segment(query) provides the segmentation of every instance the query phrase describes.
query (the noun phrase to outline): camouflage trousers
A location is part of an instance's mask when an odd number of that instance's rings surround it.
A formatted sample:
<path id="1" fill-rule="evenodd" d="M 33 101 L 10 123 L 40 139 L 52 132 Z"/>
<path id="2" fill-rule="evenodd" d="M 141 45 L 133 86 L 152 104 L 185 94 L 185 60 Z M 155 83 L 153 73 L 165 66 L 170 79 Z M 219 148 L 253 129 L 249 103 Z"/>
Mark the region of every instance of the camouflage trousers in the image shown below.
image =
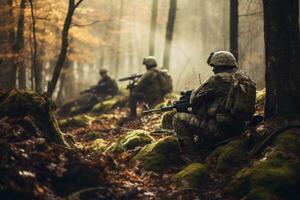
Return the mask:
<path id="1" fill-rule="evenodd" d="M 190 151 L 194 151 L 196 143 L 202 146 L 207 146 L 211 145 L 215 143 L 231 137 L 237 134 L 241 133 L 244 127 L 244 123 L 240 123 L 239 121 L 233 121 L 226 124 L 213 118 L 201 119 L 196 115 L 188 113 L 176 113 L 173 119 L 173 127 L 183 152 L 184 151 L 188 152 Z"/>
<path id="2" fill-rule="evenodd" d="M 135 92 L 132 92 L 129 98 L 130 115 L 132 116 L 136 116 L 137 114 L 137 106 L 138 102 L 144 102 L 150 105 L 151 106 L 155 105 L 155 104 L 163 101 L 163 97 L 160 95 L 155 94 L 151 95 L 146 95 L 142 93 L 137 92 L 133 91 Z"/>

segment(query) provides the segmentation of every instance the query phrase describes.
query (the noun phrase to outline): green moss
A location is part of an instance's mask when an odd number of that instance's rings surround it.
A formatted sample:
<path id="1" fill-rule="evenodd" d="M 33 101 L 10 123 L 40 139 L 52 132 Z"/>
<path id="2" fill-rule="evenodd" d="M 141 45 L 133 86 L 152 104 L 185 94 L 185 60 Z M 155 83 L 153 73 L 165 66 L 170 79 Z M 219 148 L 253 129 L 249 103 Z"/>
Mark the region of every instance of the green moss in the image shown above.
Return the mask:
<path id="1" fill-rule="evenodd" d="M 118 95 L 110 99 L 104 101 L 100 103 L 95 105 L 92 110 L 91 113 L 95 114 L 99 114 L 107 112 L 117 107 L 124 106 L 126 103 L 128 99 L 128 96 L 120 95 Z"/>
<path id="2" fill-rule="evenodd" d="M 266 196 L 269 200 L 272 196 L 276 196 L 289 199 L 294 195 L 296 190 L 297 184 L 297 174 L 298 168 L 288 155 L 283 152 L 279 151 L 275 149 L 267 154 L 264 158 L 255 162 L 251 167 L 241 170 L 233 179 L 226 188 L 227 193 L 239 198 L 249 195 L 249 199 L 256 199 L 254 198 L 262 199 Z M 261 191 L 261 194 L 256 192 Z"/>
<path id="3" fill-rule="evenodd" d="M 216 169 L 221 172 L 227 172 L 231 171 L 234 167 L 238 167 L 245 162 L 246 155 L 245 150 L 245 143 L 242 139 L 237 139 L 225 145 L 219 147 L 215 150 L 213 151 L 209 157 L 209 160 L 216 161 Z"/>
<path id="4" fill-rule="evenodd" d="M 162 121 L 162 128 L 167 129 L 173 129 L 173 118 L 176 113 L 176 111 L 169 111 L 171 112 L 167 112 L 163 114 Z"/>
<path id="5" fill-rule="evenodd" d="M 109 152 L 119 152 L 129 150 L 131 150 L 139 146 L 143 146 L 150 143 L 154 141 L 155 140 L 151 137 L 149 132 L 141 130 L 137 130 L 130 132 L 124 136 L 122 136 L 109 146 L 106 151 Z"/>
<path id="6" fill-rule="evenodd" d="M 266 92 L 266 90 L 264 89 L 260 91 L 257 91 L 256 98 L 256 104 L 263 104 L 265 100 Z"/>
<path id="7" fill-rule="evenodd" d="M 147 145 L 132 159 L 141 161 L 143 169 L 151 171 L 156 171 L 158 172 L 166 170 L 172 167 L 178 166 L 182 164 L 182 159 L 181 161 L 180 155 L 179 146 L 176 138 L 171 136 L 160 139 L 156 142 Z"/>
<path id="8" fill-rule="evenodd" d="M 101 139 L 97 139 L 93 141 L 91 145 L 91 147 L 93 150 L 103 152 L 107 146 L 107 142 L 105 140 Z"/>
<path id="9" fill-rule="evenodd" d="M 86 133 L 85 133 L 83 137 L 84 140 L 86 141 L 90 141 L 103 138 L 104 137 L 104 133 L 95 131 L 90 132 Z"/>
<path id="10" fill-rule="evenodd" d="M 59 121 L 59 125 L 63 128 L 70 127 L 77 127 L 77 128 L 89 126 L 91 124 L 94 119 L 94 118 L 87 115 L 80 115 L 78 116 L 72 117 L 65 119 Z"/>
<path id="11" fill-rule="evenodd" d="M 200 185 L 201 183 L 205 183 L 206 182 L 208 178 L 207 169 L 205 165 L 198 163 L 194 163 L 189 165 L 173 176 L 172 179 L 178 186 L 184 187 L 188 187 L 188 188 L 192 187 L 196 187 Z"/>
<path id="12" fill-rule="evenodd" d="M 277 147 L 282 149 L 288 151 L 292 152 L 297 155 L 300 155 L 300 140 L 298 135 L 297 137 L 297 132 L 296 134 L 294 130 L 288 130 L 278 136 L 275 140 L 274 145 L 278 146 Z"/>
<path id="13" fill-rule="evenodd" d="M 30 116 L 35 124 L 45 135 L 45 136 L 49 141 L 57 143 L 62 145 L 66 145 L 64 140 L 63 135 L 53 114 L 52 107 L 53 107 L 51 101 L 46 99 L 41 95 L 34 92 L 19 90 L 11 90 L 0 94 L 0 117 L 7 116 L 15 118 L 21 118 L 26 116 Z"/>

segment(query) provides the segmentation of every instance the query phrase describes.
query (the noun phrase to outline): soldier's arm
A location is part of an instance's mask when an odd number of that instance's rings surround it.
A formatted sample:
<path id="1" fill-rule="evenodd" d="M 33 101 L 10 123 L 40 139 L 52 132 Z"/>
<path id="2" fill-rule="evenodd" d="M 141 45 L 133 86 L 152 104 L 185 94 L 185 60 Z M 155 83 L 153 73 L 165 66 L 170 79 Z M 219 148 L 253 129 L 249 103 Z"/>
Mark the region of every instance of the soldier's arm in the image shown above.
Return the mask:
<path id="1" fill-rule="evenodd" d="M 190 103 L 193 105 L 199 105 L 206 101 L 208 101 L 213 98 L 217 97 L 220 93 L 220 91 L 218 87 L 218 84 L 216 84 L 216 77 L 213 76 L 207 81 L 194 91 L 191 96 Z"/>
<path id="2" fill-rule="evenodd" d="M 136 83 L 135 89 L 138 90 L 138 91 L 143 89 L 156 78 L 157 74 L 157 72 L 155 71 L 147 71 L 141 78 L 137 84 Z"/>

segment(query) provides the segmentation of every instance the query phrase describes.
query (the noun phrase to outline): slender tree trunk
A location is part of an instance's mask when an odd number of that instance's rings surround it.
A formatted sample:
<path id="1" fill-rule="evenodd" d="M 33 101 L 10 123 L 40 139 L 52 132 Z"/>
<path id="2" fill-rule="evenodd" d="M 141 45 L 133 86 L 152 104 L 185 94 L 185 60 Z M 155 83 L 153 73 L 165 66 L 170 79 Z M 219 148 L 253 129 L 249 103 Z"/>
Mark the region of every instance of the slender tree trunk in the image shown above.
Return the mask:
<path id="1" fill-rule="evenodd" d="M 239 18 L 238 13 L 239 4 L 238 0 L 230 0 L 230 51 L 233 53 L 237 60 L 237 62 L 239 57 L 238 44 L 238 36 Z"/>
<path id="2" fill-rule="evenodd" d="M 13 5 L 13 1 L 11 0 L 1 0 L 0 3 L 1 16 L 0 19 L 0 42 L 1 46 L 0 51 L 0 89 L 11 89 L 16 87 L 16 64 L 14 63 L 14 59 L 11 55 L 14 53 L 13 48 L 14 41 L 14 37 L 15 31 L 14 33 L 13 14 L 12 10 Z"/>
<path id="3" fill-rule="evenodd" d="M 121 2 L 119 14 L 117 34 L 117 44 L 116 42 L 117 46 L 116 55 L 115 72 L 115 77 L 118 77 L 119 73 L 120 63 L 121 57 L 120 59 L 121 55 L 121 36 L 122 22 L 124 7 L 124 0 L 121 0 Z"/>
<path id="4" fill-rule="evenodd" d="M 72 18 L 76 9 L 83 1 L 84 0 L 80 0 L 76 3 L 75 4 L 75 0 L 69 0 L 69 3 L 67 15 L 65 20 L 63 29 L 62 34 L 61 48 L 59 56 L 54 70 L 52 78 L 48 85 L 47 95 L 49 98 L 52 97 L 52 96 L 54 92 L 58 81 L 60 76 L 61 71 L 63 67 L 67 54 L 69 44 L 68 42 L 69 30 L 72 22 Z"/>
<path id="5" fill-rule="evenodd" d="M 149 54 L 150 56 L 154 56 L 155 54 L 155 39 L 157 23 L 158 6 L 158 0 L 153 0 L 152 5 L 152 9 L 151 22 L 149 42 Z"/>
<path id="6" fill-rule="evenodd" d="M 168 18 L 167 26 L 166 31 L 166 35 L 164 51 L 163 62 L 165 68 L 168 69 L 170 68 L 170 62 L 172 43 L 174 30 L 176 17 L 177 5 L 177 0 L 170 0 L 170 4 Z"/>
<path id="7" fill-rule="evenodd" d="M 31 0 L 29 0 L 31 11 L 32 26 L 33 44 L 33 50 L 31 67 L 34 75 L 35 91 L 37 92 L 41 92 L 41 89 L 39 84 L 40 82 L 39 77 L 39 73 L 37 59 L 37 51 L 38 45 L 37 47 L 36 29 L 36 21 L 34 12 L 34 8 L 33 1 Z"/>
<path id="8" fill-rule="evenodd" d="M 267 93 L 265 107 L 265 119 L 280 118 L 295 118 L 300 116 L 300 71 L 299 54 L 300 56 L 299 47 L 299 23 L 298 19 L 299 15 L 299 4 L 298 0 L 264 0 L 264 19 L 266 60 L 266 89 Z"/>
<path id="9" fill-rule="evenodd" d="M 25 59 L 23 55 L 24 45 L 24 31 L 25 19 L 24 12 L 26 5 L 26 0 L 21 0 L 20 5 L 19 17 L 17 27 L 16 41 L 14 47 L 14 52 L 23 58 L 18 63 L 18 78 L 19 88 L 22 89 L 26 89 L 26 66 L 24 60 Z"/>

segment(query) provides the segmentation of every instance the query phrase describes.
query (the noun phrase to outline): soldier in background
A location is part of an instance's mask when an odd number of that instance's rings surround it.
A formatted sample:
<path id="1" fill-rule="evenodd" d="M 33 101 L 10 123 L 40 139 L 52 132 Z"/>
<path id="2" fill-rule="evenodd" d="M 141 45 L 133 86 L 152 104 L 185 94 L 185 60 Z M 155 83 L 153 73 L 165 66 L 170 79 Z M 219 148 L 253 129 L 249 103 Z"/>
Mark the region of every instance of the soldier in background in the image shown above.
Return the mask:
<path id="1" fill-rule="evenodd" d="M 238 70 L 238 66 L 235 58 L 230 52 L 224 51 L 220 51 L 211 54 L 208 59 L 207 63 L 213 68 L 214 75 L 211 77 L 203 84 L 193 91 L 190 99 L 190 103 L 193 109 L 193 113 L 178 113 L 174 116 L 173 123 L 174 129 L 176 133 L 182 154 L 190 158 L 195 155 L 196 147 L 196 143 L 200 143 L 202 145 L 210 145 L 237 135 L 241 134 L 245 126 L 245 122 L 254 114 L 255 108 L 255 102 L 256 88 L 254 82 L 244 73 Z"/>
<path id="2" fill-rule="evenodd" d="M 172 80 L 169 74 L 165 71 L 157 69 L 157 62 L 156 58 L 152 56 L 144 57 L 143 64 L 145 66 L 147 71 L 136 84 L 131 87 L 131 93 L 129 101 L 130 111 L 129 118 L 137 118 L 137 102 L 145 102 L 151 106 L 163 101 L 165 96 L 172 91 L 173 87 L 172 84 Z"/>
<path id="3" fill-rule="evenodd" d="M 72 101 L 67 103 L 59 110 L 58 114 L 61 116 L 65 116 L 72 114 L 77 115 L 75 114 L 80 114 L 88 112 L 98 103 L 106 99 L 112 98 L 114 96 L 118 93 L 118 86 L 115 80 L 111 78 L 108 74 L 108 71 L 105 69 L 100 69 L 99 73 L 101 77 L 97 85 L 94 86 L 89 89 L 84 91 L 80 93 L 80 96 L 76 99 Z"/>

